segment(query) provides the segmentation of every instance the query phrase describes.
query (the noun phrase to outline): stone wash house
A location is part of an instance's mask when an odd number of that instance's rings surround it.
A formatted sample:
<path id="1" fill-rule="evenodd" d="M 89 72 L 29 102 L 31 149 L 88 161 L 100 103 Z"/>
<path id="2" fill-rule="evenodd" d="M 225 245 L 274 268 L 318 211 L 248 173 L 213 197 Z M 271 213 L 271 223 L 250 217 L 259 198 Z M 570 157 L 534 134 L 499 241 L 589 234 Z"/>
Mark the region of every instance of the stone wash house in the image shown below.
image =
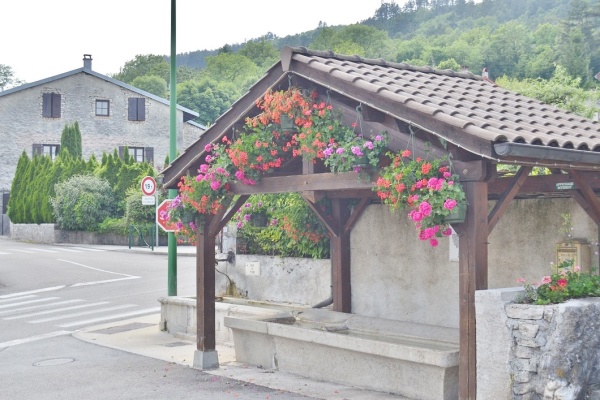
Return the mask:
<path id="1" fill-rule="evenodd" d="M 0 137 L 3 143 L 0 149 L 0 190 L 6 200 L 16 168 L 18 159 L 24 150 L 31 156 L 38 154 L 47 154 L 54 158 L 59 149 L 61 135 L 65 125 L 78 122 L 82 136 L 83 158 L 88 159 L 93 153 L 99 160 L 104 152 L 110 153 L 119 148 L 121 153 L 126 145 L 136 160 L 151 162 L 160 171 L 169 152 L 170 118 L 170 104 L 168 99 L 162 98 L 96 72 L 92 70 L 92 56 L 85 54 L 83 60 L 83 67 L 41 80 L 0 92 Z M 199 138 L 206 128 L 192 120 L 199 115 L 190 109 L 177 106 L 177 148 L 184 148 Z M 2 198 L 0 199 L 0 208 L 4 210 Z"/>
<path id="2" fill-rule="evenodd" d="M 505 374 L 504 386 L 511 384 L 507 363 L 494 362 L 497 370 L 483 368 L 478 354 L 487 354 L 476 337 L 486 325 L 476 318 L 475 293 L 516 286 L 520 276 L 531 283 L 552 272 L 550 263 L 561 257 L 561 243 L 580 244 L 582 268 L 597 273 L 600 217 L 600 124 L 497 86 L 485 76 L 337 54 L 333 52 L 284 47 L 280 60 L 194 143 L 163 172 L 165 187 L 174 188 L 182 175 L 194 174 L 206 153 L 206 145 L 236 133 L 247 117 L 257 116 L 256 101 L 268 90 L 284 90 L 291 86 L 316 92 L 318 99 L 341 111 L 344 124 L 362 121 L 361 132 L 371 137 L 385 130 L 389 136 L 388 148 L 394 152 L 410 148 L 417 157 L 450 157 L 468 199 L 465 222 L 453 224 L 455 237 L 442 239 L 436 249 L 417 239 L 413 224 L 404 213 L 392 213 L 372 191 L 377 174 L 361 181 L 354 172 L 334 173 L 322 165 L 298 158 L 273 174 L 263 176 L 256 185 L 232 184 L 231 192 L 241 197 L 227 210 L 206 218 L 198 237 L 196 312 L 197 350 L 193 364 L 206 369 L 218 366 L 216 350 L 214 253 L 202 251 L 214 247 L 215 236 L 250 196 L 261 193 L 300 192 L 328 229 L 331 246 L 331 280 L 319 280 L 331 287 L 333 304 L 324 317 L 309 309 L 282 322 L 230 316 L 222 325 L 232 330 L 237 360 L 311 377 L 394 393 L 413 399 L 511 399 L 492 390 L 487 376 Z M 530 383 L 534 362 L 526 362 L 530 369 L 512 380 L 526 398 L 539 399 L 544 390 Z M 328 198 L 332 206 L 331 215 L 322 215 L 314 204 L 316 198 Z M 552 173 L 538 176 L 531 171 L 540 165 Z M 504 174 L 498 165 L 515 165 L 513 174 Z M 294 282 L 299 290 L 309 284 L 310 278 Z M 487 338 L 493 343 L 502 330 L 496 328 Z M 270 286 L 286 283 L 283 278 L 269 281 Z M 235 272 L 233 263 L 225 272 Z"/>

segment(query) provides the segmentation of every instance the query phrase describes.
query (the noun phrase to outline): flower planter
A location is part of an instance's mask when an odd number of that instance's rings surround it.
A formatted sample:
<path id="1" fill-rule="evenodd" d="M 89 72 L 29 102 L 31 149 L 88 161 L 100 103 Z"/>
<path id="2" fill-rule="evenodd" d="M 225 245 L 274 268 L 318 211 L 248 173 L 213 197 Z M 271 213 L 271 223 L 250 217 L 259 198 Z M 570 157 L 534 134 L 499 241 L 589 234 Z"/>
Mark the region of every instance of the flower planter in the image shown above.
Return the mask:
<path id="1" fill-rule="evenodd" d="M 293 120 L 287 115 L 283 113 L 280 117 L 280 121 L 281 127 L 284 132 L 296 132 L 297 130 Z"/>
<path id="2" fill-rule="evenodd" d="M 463 223 L 466 217 L 467 205 L 466 203 L 458 203 L 455 208 L 451 210 L 450 214 L 444 218 L 444 222 L 449 224 L 458 223 Z"/>

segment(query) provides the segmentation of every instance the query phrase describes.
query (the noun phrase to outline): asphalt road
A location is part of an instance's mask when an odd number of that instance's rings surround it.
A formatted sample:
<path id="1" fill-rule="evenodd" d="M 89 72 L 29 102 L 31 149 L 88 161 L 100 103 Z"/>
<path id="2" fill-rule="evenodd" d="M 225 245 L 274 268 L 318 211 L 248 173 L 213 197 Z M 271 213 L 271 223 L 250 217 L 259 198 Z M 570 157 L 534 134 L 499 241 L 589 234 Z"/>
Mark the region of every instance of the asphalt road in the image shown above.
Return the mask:
<path id="1" fill-rule="evenodd" d="M 22 400 L 39 399 L 277 399 L 308 399 L 309 397 L 208 374 L 186 366 L 133 354 L 81 341 L 70 335 L 81 328 L 160 312 L 158 298 L 167 295 L 167 257 L 163 255 L 104 251 L 91 247 L 30 244 L 0 238 L 0 399 Z M 178 257 L 178 295 L 195 295 L 195 265 L 193 257 Z"/>
<path id="2" fill-rule="evenodd" d="M 61 336 L 48 339 L 0 349 L 0 399 L 22 400 L 95 399 L 109 400 L 158 399 L 208 399 L 213 400 L 252 399 L 309 399 L 309 397 L 259 386 L 244 382 L 212 375 L 184 366 L 128 353 L 83 342 L 70 336 Z"/>

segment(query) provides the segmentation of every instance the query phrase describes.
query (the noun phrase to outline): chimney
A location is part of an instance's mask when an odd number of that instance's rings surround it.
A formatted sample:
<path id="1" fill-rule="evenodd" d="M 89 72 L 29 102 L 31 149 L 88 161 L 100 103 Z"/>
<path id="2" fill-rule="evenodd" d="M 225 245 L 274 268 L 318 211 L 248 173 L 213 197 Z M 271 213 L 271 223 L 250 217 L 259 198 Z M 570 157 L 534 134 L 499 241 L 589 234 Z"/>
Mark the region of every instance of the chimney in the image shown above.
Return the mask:
<path id="1" fill-rule="evenodd" d="M 84 63 L 83 68 L 91 70 L 92 68 L 92 58 L 91 54 L 84 54 L 84 58 L 83 59 Z"/>

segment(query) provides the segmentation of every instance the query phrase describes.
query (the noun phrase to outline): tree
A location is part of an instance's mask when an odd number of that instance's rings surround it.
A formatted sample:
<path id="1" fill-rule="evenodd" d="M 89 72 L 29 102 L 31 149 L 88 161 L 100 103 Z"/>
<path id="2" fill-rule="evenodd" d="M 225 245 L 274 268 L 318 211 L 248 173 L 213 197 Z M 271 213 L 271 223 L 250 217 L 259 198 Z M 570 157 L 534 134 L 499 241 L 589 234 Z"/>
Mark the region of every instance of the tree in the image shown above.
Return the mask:
<path id="1" fill-rule="evenodd" d="M 178 103 L 199 113 L 198 121 L 203 124 L 210 125 L 225 111 L 229 108 L 234 101 L 241 95 L 240 91 L 233 85 L 227 82 L 218 82 L 215 80 L 207 78 L 184 82 L 177 86 Z"/>
<path id="2" fill-rule="evenodd" d="M 230 82 L 237 87 L 243 92 L 258 80 L 260 74 L 260 70 L 256 64 L 246 57 L 240 54 L 230 53 L 222 53 L 218 55 L 207 57 L 207 65 L 204 76 L 218 81 Z"/>
<path id="3" fill-rule="evenodd" d="M 81 134 L 77 120 L 73 125 L 69 126 L 70 125 L 66 124 L 62 132 L 61 138 L 60 153 L 68 152 L 73 158 L 78 159 L 82 159 L 82 139 Z"/>
<path id="4" fill-rule="evenodd" d="M 23 84 L 24 82 L 15 77 L 14 73 L 11 67 L 7 65 L 0 64 L 0 92 L 10 88 L 16 86 Z"/>
<path id="5" fill-rule="evenodd" d="M 27 182 L 26 177 L 26 172 L 30 163 L 30 159 L 25 151 L 23 151 L 18 161 L 15 174 L 11 185 L 10 198 L 8 208 L 8 215 L 13 223 L 21 223 L 25 222 L 24 211 L 25 190 Z"/>
<path id="6" fill-rule="evenodd" d="M 167 84 L 170 79 L 170 65 L 165 60 L 163 56 L 148 54 L 150 55 L 136 55 L 134 59 L 126 62 L 124 66 L 119 73 L 111 75 L 113 78 L 129 84 L 131 84 L 136 77 L 147 75 L 153 75 L 161 77 Z"/>
<path id="7" fill-rule="evenodd" d="M 164 79 L 158 76 L 154 75 L 142 75 L 144 76 L 139 76 L 134 79 L 131 84 L 135 87 L 163 98 L 167 97 L 167 85 Z"/>
<path id="8" fill-rule="evenodd" d="M 263 37 L 257 40 L 251 40 L 245 43 L 239 51 L 238 53 L 246 57 L 259 67 L 264 70 L 272 66 L 279 58 L 279 53 L 271 41 L 268 41 Z"/>
<path id="9" fill-rule="evenodd" d="M 541 101 L 589 118 L 599 110 L 596 104 L 598 100 L 598 94 L 594 91 L 586 91 L 581 86 L 581 77 L 574 78 L 567 73 L 567 69 L 557 64 L 554 74 L 550 80 L 538 79 L 526 79 L 522 81 L 504 77 L 500 78 L 495 82 L 500 86 L 515 91 L 529 97 L 535 98 Z"/>

